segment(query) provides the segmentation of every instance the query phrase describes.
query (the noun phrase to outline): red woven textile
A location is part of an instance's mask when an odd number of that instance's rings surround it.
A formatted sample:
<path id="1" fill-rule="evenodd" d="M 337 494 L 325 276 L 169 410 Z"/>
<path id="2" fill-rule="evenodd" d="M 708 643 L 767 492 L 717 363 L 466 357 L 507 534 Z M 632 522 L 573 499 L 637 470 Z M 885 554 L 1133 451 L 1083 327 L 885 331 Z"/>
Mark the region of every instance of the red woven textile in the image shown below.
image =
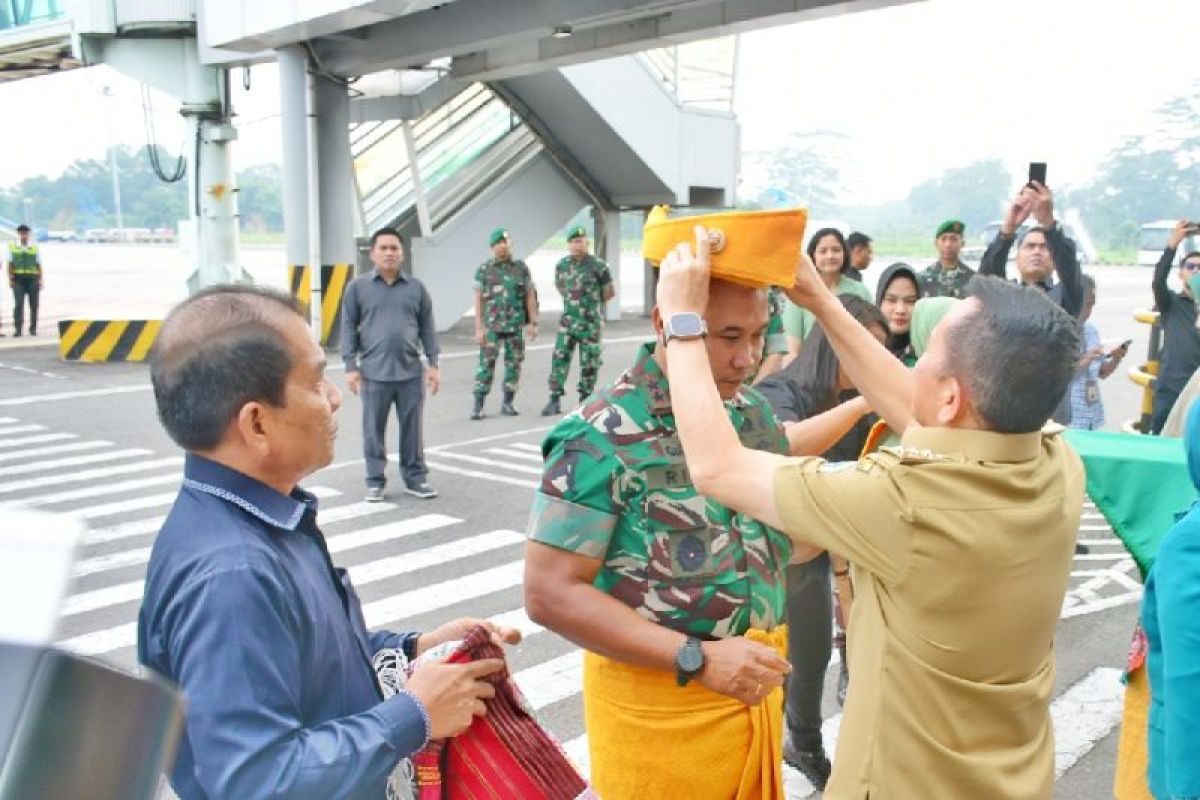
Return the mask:
<path id="1" fill-rule="evenodd" d="M 587 784 L 567 758 L 556 742 L 533 717 L 524 698 L 513 681 L 507 666 L 488 678 L 496 687 L 496 696 L 485 701 L 487 716 L 475 718 L 466 732 L 449 740 L 433 742 L 413 758 L 421 800 L 575 800 L 594 796 Z M 470 631 L 459 648 L 446 659 L 449 663 L 463 663 L 486 658 L 505 658 L 502 649 L 493 642 L 486 628 L 479 626 Z"/>

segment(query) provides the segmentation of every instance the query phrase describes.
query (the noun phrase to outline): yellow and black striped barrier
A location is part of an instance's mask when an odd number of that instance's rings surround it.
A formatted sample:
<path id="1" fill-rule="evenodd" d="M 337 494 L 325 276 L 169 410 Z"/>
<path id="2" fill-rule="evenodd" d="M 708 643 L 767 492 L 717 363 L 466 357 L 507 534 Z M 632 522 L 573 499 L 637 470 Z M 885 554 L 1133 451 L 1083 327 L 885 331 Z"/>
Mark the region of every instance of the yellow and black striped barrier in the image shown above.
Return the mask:
<path id="1" fill-rule="evenodd" d="M 1131 369 L 1129 373 L 1130 380 L 1142 388 L 1142 401 L 1139 420 L 1127 422 L 1123 427 L 1128 432 L 1151 433 L 1153 414 L 1153 380 L 1158 374 L 1161 345 L 1161 328 L 1158 323 L 1160 314 L 1156 311 L 1144 310 L 1133 314 L 1135 321 L 1151 326 L 1148 350 L 1147 361 L 1143 364 Z"/>
<path id="2" fill-rule="evenodd" d="M 347 285 L 353 277 L 353 265 L 348 263 L 341 263 L 332 265 L 322 265 L 321 270 L 321 330 L 320 343 L 327 347 L 337 347 L 340 341 L 340 333 L 342 302 Z"/>
<path id="3" fill-rule="evenodd" d="M 311 268 L 306 265 L 288 265 L 288 280 L 289 292 L 299 305 L 302 313 L 306 320 L 311 320 Z"/>
<path id="4" fill-rule="evenodd" d="M 162 324 L 162 320 L 63 320 L 58 323 L 60 356 L 64 361 L 99 362 L 140 362 L 145 360 L 157 336 Z"/>

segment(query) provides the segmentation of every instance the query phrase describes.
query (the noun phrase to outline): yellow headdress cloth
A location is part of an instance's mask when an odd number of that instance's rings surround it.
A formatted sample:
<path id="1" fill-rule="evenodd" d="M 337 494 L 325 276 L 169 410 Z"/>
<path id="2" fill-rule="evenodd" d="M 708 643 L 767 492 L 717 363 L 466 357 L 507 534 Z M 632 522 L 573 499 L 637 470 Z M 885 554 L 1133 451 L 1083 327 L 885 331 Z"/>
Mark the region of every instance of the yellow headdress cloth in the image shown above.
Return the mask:
<path id="1" fill-rule="evenodd" d="M 794 281 L 808 214 L 805 209 L 729 212 L 673 218 L 668 217 L 668 206 L 655 206 L 647 217 L 643 233 L 643 256 L 657 267 L 673 248 L 682 242 L 695 243 L 694 227 L 701 224 L 709 233 L 712 276 L 751 287 L 791 286 Z"/>

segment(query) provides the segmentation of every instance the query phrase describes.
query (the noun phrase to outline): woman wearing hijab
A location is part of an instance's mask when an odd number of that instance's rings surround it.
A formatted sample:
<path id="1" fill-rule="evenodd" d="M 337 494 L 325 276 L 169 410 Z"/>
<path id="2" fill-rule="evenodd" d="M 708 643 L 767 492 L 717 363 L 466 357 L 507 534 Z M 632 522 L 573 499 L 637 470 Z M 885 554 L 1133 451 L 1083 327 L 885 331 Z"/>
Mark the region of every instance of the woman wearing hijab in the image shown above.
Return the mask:
<path id="1" fill-rule="evenodd" d="M 1200 746 L 1196 743 L 1200 732 L 1200 502 L 1171 529 L 1161 543 L 1145 585 L 1140 619 L 1148 645 L 1146 660 L 1150 688 L 1148 784 L 1156 800 L 1200 797 Z M 1188 418 L 1184 441 L 1191 482 L 1200 490 L 1200 406 L 1193 406 Z"/>
<path id="2" fill-rule="evenodd" d="M 821 708 L 825 674 L 830 661 L 833 630 L 830 581 L 831 555 L 823 552 L 812 560 L 787 567 L 788 650 L 793 669 L 786 687 L 786 736 L 783 753 L 785 762 L 801 772 L 818 790 L 823 790 L 832 768 L 823 746 Z M 792 455 L 822 455 L 830 461 L 855 461 L 866 437 L 869 408 L 861 397 L 844 398 L 854 390 L 823 331 L 817 326 L 809 336 L 799 354 L 787 367 L 756 385 L 788 429 Z M 857 296 L 841 295 L 841 301 L 848 311 L 882 342 L 887 338 L 887 325 L 879 309 Z M 823 438 L 808 437 L 806 449 L 796 450 L 796 428 L 837 416 L 837 426 L 823 425 Z M 846 574 L 843 561 L 836 568 L 839 576 Z M 843 636 L 838 643 L 845 665 Z"/>
<path id="3" fill-rule="evenodd" d="M 886 347 L 910 368 L 915 365 L 917 358 L 911 347 L 910 330 L 914 308 L 920 298 L 918 276 L 914 269 L 903 262 L 890 265 L 881 275 L 876 290 L 876 303 L 887 321 L 889 332 Z"/>
<path id="4" fill-rule="evenodd" d="M 861 282 L 852 279 L 845 274 L 850 267 L 849 251 L 843 234 L 837 228 L 822 228 L 812 235 L 806 251 L 813 262 L 821 279 L 834 294 L 856 296 L 869 303 L 874 302 L 870 292 Z M 791 358 L 800 352 L 801 345 L 815 326 L 815 319 L 808 311 L 788 302 L 783 319 Z"/>

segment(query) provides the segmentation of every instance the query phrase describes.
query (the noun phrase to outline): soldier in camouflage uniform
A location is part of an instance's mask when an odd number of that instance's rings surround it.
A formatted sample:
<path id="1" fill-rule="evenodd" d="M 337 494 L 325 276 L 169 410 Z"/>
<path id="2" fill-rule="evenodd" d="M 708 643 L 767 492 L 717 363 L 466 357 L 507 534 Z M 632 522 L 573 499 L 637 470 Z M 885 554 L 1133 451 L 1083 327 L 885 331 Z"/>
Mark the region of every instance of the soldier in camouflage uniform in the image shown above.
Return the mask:
<path id="1" fill-rule="evenodd" d="M 787 336 L 783 321 L 783 315 L 788 302 L 782 290 L 778 287 L 769 287 L 768 294 L 769 320 L 764 343 L 761 362 L 747 382 L 753 384 L 779 371 L 783 365 L 783 360 L 788 352 Z"/>
<path id="2" fill-rule="evenodd" d="M 564 392 L 573 349 L 579 347 L 579 371 L 578 394 L 581 403 L 593 392 L 601 363 L 601 338 L 604 304 L 615 295 L 608 264 L 588 253 L 587 231 L 580 225 L 568 231 L 567 237 L 570 254 L 557 262 L 554 282 L 563 299 L 563 310 L 553 352 L 549 384 L 550 400 L 541 412 L 542 417 L 561 414 L 560 400 Z"/>
<path id="3" fill-rule="evenodd" d="M 698 493 L 691 482 L 676 429 L 665 371 L 662 340 L 642 346 L 632 367 L 559 423 L 543 442 L 544 472 L 531 515 L 526 563 L 526 604 L 532 618 L 616 662 L 648 665 L 634 641 L 657 640 L 663 657 L 649 673 L 672 687 L 686 684 L 678 654 L 674 663 L 676 680 L 671 682 L 671 653 L 695 640 L 727 647 L 760 647 L 770 655 L 776 652 L 747 638 L 747 632 L 776 631 L 785 619 L 785 570 L 793 550 L 786 536 L 748 516 L 735 513 Z M 760 356 L 767 311 L 765 292 L 714 280 L 706 319 L 714 330 L 706 344 L 729 418 L 747 447 L 787 454 L 787 438 L 764 398 L 743 382 Z M 680 774 L 682 767 L 660 753 L 642 751 L 621 741 L 597 744 L 597 731 L 589 724 L 590 746 L 618 748 L 622 769 L 675 785 L 679 796 L 700 796 L 687 788 L 715 776 Z M 736 697 L 732 688 L 710 684 L 723 669 L 697 673 L 699 698 Z M 585 659 L 584 695 L 587 714 L 604 714 L 606 699 L 589 689 L 590 652 Z M 777 682 L 762 677 L 750 703 L 783 703 Z M 605 791 L 611 776 L 601 771 L 602 759 L 592 758 L 592 783 L 603 797 L 626 797 L 621 791 Z M 754 303 L 727 310 L 729 322 L 718 322 L 715 309 L 736 292 L 754 298 Z M 614 626 L 603 634 L 590 627 L 599 618 Z M 679 720 L 678 737 L 691 736 L 691 730 Z M 580 592 L 568 602 L 563 590 Z M 717 657 L 705 648 L 706 663 Z"/>
<path id="4" fill-rule="evenodd" d="M 498 227 L 490 234 L 489 243 L 493 251 L 493 257 L 478 267 L 475 274 L 475 340 L 480 347 L 479 360 L 474 383 L 474 403 L 471 420 L 482 419 L 484 400 L 492 385 L 496 361 L 502 346 L 505 352 L 504 359 L 503 397 L 501 415 L 516 416 L 518 412 L 513 405 L 525 352 L 525 339 L 533 340 L 537 333 L 537 312 L 536 293 L 529 269 L 523 261 L 512 259 L 508 231 Z"/>
<path id="5" fill-rule="evenodd" d="M 960 220 L 947 220 L 938 227 L 935 236 L 935 241 L 939 254 L 939 260 L 919 274 L 921 297 L 951 297 L 960 299 L 966 297 L 966 286 L 975 272 L 965 265 L 959 257 L 962 249 L 965 226 Z"/>

